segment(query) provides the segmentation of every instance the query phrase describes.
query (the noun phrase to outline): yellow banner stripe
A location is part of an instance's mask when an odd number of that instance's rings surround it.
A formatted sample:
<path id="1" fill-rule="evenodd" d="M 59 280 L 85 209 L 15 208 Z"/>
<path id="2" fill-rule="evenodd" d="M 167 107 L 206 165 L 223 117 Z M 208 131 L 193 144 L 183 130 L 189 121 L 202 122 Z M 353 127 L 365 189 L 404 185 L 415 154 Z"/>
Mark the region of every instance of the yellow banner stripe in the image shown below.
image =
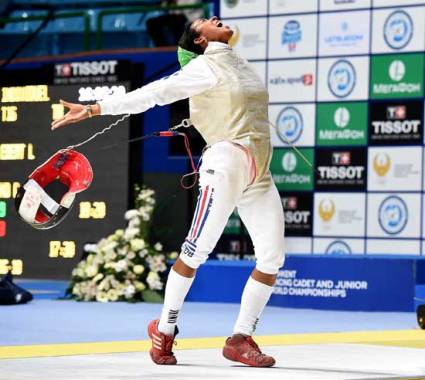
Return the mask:
<path id="1" fill-rule="evenodd" d="M 353 332 L 331 333 L 297 334 L 274 335 L 268 336 L 256 336 L 255 340 L 262 346 L 297 345 L 308 344 L 341 343 L 373 344 L 417 348 L 425 348 L 425 331 L 419 330 L 397 330 L 393 331 L 369 331 Z M 151 346 L 150 341 L 146 340 L 141 341 L 126 341 L 83 343 L 38 345 L 29 345 L 0 347 L 0 359 L 65 356 L 76 355 L 101 354 L 137 352 L 147 352 Z M 213 349 L 221 348 L 224 344 L 226 337 L 212 337 L 208 338 L 200 338 L 178 339 L 176 349 Z"/>

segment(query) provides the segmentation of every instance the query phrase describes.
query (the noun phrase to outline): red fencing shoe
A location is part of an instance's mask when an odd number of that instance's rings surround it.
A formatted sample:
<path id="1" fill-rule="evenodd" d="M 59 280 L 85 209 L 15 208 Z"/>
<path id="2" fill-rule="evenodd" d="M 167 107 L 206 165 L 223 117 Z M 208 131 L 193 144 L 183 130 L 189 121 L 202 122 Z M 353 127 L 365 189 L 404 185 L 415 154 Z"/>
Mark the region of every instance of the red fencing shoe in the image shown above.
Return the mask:
<path id="1" fill-rule="evenodd" d="M 159 332 L 158 328 L 159 318 L 150 322 L 148 326 L 148 334 L 152 341 L 152 347 L 149 352 L 152 359 L 156 364 L 163 365 L 173 365 L 177 364 L 177 361 L 172 350 L 174 339 L 178 332 L 177 326 L 174 336 L 169 336 Z"/>
<path id="2" fill-rule="evenodd" d="M 223 356 L 229 360 L 233 361 L 240 362 L 249 366 L 256 367 L 269 367 L 275 365 L 275 360 L 273 357 L 266 355 L 262 353 L 258 346 L 250 336 L 245 336 L 241 334 L 236 334 L 231 337 L 227 338 L 226 343 L 223 349 Z"/>

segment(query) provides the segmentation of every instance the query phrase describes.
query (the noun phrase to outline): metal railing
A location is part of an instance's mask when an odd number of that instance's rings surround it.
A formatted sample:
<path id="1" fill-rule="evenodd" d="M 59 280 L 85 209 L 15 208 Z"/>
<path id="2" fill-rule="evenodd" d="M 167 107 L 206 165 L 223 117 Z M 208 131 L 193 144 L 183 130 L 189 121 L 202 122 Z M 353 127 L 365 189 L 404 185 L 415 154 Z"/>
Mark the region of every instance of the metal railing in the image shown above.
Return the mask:
<path id="1" fill-rule="evenodd" d="M 125 8 L 117 8 L 101 10 L 97 15 L 96 24 L 96 31 L 95 48 L 98 50 L 103 48 L 103 25 L 104 17 L 109 15 L 132 14 L 138 13 L 145 14 L 150 12 L 161 11 L 165 11 L 163 12 L 203 9 L 205 18 L 209 17 L 209 4 L 205 3 L 200 4 L 167 6 L 133 6 Z M 80 17 L 83 19 L 84 26 L 83 31 L 83 50 L 87 51 L 91 50 L 90 37 L 90 16 L 87 11 L 72 11 L 68 12 L 61 11 L 53 13 L 51 19 L 73 18 Z M 46 16 L 42 15 L 31 15 L 28 16 L 0 18 L 0 24 L 17 23 L 33 21 L 42 21 L 46 19 Z"/>
<path id="2" fill-rule="evenodd" d="M 83 50 L 90 50 L 90 17 L 88 13 L 84 11 L 76 11 L 72 12 L 63 12 L 53 13 L 51 19 L 73 18 L 80 17 L 82 18 L 84 23 L 83 36 Z M 31 16 L 12 17 L 4 18 L 0 18 L 0 23 L 5 25 L 8 23 L 16 23 L 34 21 L 42 21 L 46 19 L 46 16 L 42 15 L 33 15 Z"/>
<path id="3" fill-rule="evenodd" d="M 103 31 L 103 20 L 105 16 L 109 15 L 128 14 L 141 13 L 145 13 L 157 11 L 163 11 L 186 10 L 190 10 L 203 9 L 205 18 L 209 16 L 209 5 L 205 3 L 201 4 L 183 5 L 160 7 L 162 6 L 145 6 L 124 8 L 106 9 L 99 12 L 97 16 L 96 31 L 96 49 L 102 49 L 103 45 L 103 41 L 102 37 Z"/>

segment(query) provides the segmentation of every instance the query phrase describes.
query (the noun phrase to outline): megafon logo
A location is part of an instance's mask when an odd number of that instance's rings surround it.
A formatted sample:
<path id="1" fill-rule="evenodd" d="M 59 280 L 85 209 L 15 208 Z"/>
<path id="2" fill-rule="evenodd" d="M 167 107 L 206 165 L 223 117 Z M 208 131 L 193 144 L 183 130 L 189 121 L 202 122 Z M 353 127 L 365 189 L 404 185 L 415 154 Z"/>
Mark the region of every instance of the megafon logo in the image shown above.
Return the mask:
<path id="1" fill-rule="evenodd" d="M 396 82 L 397 82 L 401 81 L 404 77 L 406 72 L 406 68 L 404 63 L 400 60 L 394 60 L 390 65 L 389 67 L 388 74 L 391 79 Z"/>
<path id="2" fill-rule="evenodd" d="M 319 214 L 321 218 L 324 222 L 328 222 L 333 218 L 336 209 L 335 204 L 332 200 L 326 199 L 322 199 L 319 204 Z"/>
<path id="3" fill-rule="evenodd" d="M 344 107 L 341 107 L 337 108 L 334 114 L 334 122 L 337 127 L 342 129 L 346 127 L 349 124 L 350 120 L 350 113 L 348 109 Z"/>
<path id="4" fill-rule="evenodd" d="M 288 152 L 283 155 L 281 163 L 282 163 L 282 167 L 285 171 L 290 173 L 294 171 L 296 169 L 297 165 L 297 158 L 293 152 Z"/>
<path id="5" fill-rule="evenodd" d="M 379 177 L 384 177 L 388 172 L 391 166 L 391 160 L 388 154 L 386 153 L 380 153 L 376 154 L 373 160 L 373 166 L 374 170 Z"/>
<path id="6" fill-rule="evenodd" d="M 116 73 L 117 60 L 106 60 L 104 61 L 76 62 L 60 64 L 55 64 L 55 76 L 58 77 L 87 76 L 108 75 L 112 75 Z"/>

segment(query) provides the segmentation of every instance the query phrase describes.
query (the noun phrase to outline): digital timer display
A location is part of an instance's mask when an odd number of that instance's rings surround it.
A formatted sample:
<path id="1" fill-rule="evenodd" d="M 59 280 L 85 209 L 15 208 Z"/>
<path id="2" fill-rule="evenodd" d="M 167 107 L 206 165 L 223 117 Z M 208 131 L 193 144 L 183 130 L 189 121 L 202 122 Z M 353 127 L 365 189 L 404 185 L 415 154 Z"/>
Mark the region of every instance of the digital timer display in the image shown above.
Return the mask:
<path id="1" fill-rule="evenodd" d="M 96 117 L 52 132 L 50 126 L 51 122 L 62 117 L 68 110 L 60 104 L 60 98 L 72 102 L 94 102 L 107 96 L 123 94 L 131 90 L 131 78 L 120 79 L 119 74 L 120 61 L 104 61 L 109 63 L 96 65 L 92 63 L 88 66 L 114 69 L 113 75 L 101 76 L 102 72 L 93 72 L 94 81 L 90 82 L 91 72 L 84 72 L 84 81 L 78 83 L 78 77 L 72 77 L 73 71 L 62 70 L 60 80 L 55 81 L 58 69 L 50 64 L 52 73 L 51 81 L 34 71 L 28 84 L 23 82 L 22 70 L 9 70 L 0 80 L 0 275 L 8 272 L 28 278 L 68 279 L 72 270 L 80 259 L 85 244 L 95 242 L 111 233 L 117 228 L 123 228 L 123 215 L 128 206 L 129 166 L 129 146 L 125 141 L 129 138 L 129 123 L 128 119 L 115 128 L 100 136 L 94 141 L 77 149 L 87 157 L 93 169 L 94 179 L 89 189 L 77 195 L 74 207 L 61 224 L 49 230 L 37 231 L 19 219 L 15 211 L 14 198 L 19 188 L 32 171 L 60 149 L 80 142 L 115 121 L 117 117 Z M 120 141 L 124 142 L 109 149 L 98 149 L 113 145 Z M 46 72 L 45 66 L 41 71 Z"/>

